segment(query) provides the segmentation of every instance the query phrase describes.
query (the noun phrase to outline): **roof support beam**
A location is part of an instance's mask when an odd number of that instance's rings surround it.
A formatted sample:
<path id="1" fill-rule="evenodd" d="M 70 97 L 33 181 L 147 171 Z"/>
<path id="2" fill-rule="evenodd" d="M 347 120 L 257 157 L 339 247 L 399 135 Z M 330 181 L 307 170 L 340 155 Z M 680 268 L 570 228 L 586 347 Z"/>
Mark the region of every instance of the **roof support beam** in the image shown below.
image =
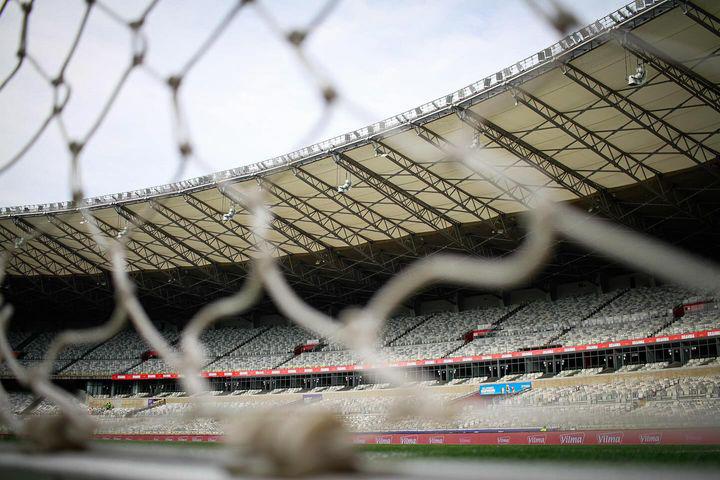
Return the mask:
<path id="1" fill-rule="evenodd" d="M 252 257 L 253 253 L 256 252 L 257 239 L 252 231 L 232 217 L 225 222 L 218 219 L 226 212 L 221 212 L 204 201 L 190 194 L 184 194 L 183 197 L 188 205 L 206 216 L 205 219 L 214 223 L 224 229 L 227 234 L 244 240 L 249 246 L 241 249 L 242 254 L 248 257 Z M 291 252 L 272 242 L 269 242 L 283 270 L 290 276 L 310 285 L 320 285 L 319 279 L 313 279 L 313 275 L 308 272 L 298 268 L 294 264 Z"/>
<path id="2" fill-rule="evenodd" d="M 180 229 L 184 231 L 192 238 L 202 242 L 211 249 L 213 254 L 235 264 L 244 271 L 248 271 L 241 262 L 248 261 L 249 257 L 239 250 L 226 242 L 219 236 L 200 227 L 194 222 L 178 214 L 170 208 L 151 198 L 148 203 L 153 210 Z"/>
<path id="3" fill-rule="evenodd" d="M 69 267 L 58 262 L 47 255 L 45 251 L 41 250 L 26 240 L 21 248 L 21 252 L 15 254 L 10 257 L 10 264 L 26 279 L 33 283 L 37 291 L 58 305 L 63 303 L 55 296 L 61 292 L 53 291 L 48 291 L 44 288 L 43 277 L 47 275 L 43 270 L 50 272 L 58 280 L 67 287 L 68 291 L 80 298 L 81 301 L 87 302 L 98 309 L 102 306 L 92 293 L 94 289 L 78 288 L 75 273 Z M 16 234 L 0 223 L 0 236 L 13 245 L 18 238 Z M 21 254 L 24 250 L 26 255 Z"/>
<path id="4" fill-rule="evenodd" d="M 111 269 L 108 263 L 104 253 L 93 239 L 55 214 L 47 214 L 46 217 L 50 223 L 67 237 L 80 244 L 86 250 L 91 253 L 104 260 L 101 266 L 103 270 L 107 271 Z"/>
<path id="5" fill-rule="evenodd" d="M 505 195 L 506 199 L 511 199 L 528 208 L 531 205 L 536 193 L 526 186 L 517 183 L 502 175 L 491 176 L 486 173 L 477 172 L 479 176 L 488 182 Z M 437 148 L 442 153 L 452 156 L 451 152 L 455 151 L 457 147 L 442 136 L 423 126 L 416 126 L 416 132 L 418 137 Z M 468 123 L 477 133 L 483 133 L 466 119 L 465 110 L 457 110 L 458 116 L 462 121 Z"/>
<path id="6" fill-rule="evenodd" d="M 200 267 L 212 263 L 201 253 L 179 241 L 159 226 L 142 217 L 123 205 L 117 205 L 114 210 L 122 217 L 137 228 L 174 253 L 179 259 L 186 262 L 191 266 Z"/>
<path id="7" fill-rule="evenodd" d="M 575 171 L 507 131 L 493 124 L 476 113 L 466 109 L 458 109 L 457 113 L 461 120 L 494 143 L 502 147 L 522 161 L 581 198 L 596 196 L 599 209 L 610 218 L 644 231 L 646 228 L 641 221 L 619 207 L 617 203 L 609 192 L 601 186 L 587 179 Z M 484 176 L 496 186 L 527 208 L 532 208 L 532 199 L 537 193 L 526 186 L 519 184 L 506 176 L 498 175 L 491 179 L 486 175 Z M 433 133 L 438 138 L 435 142 L 451 144 L 438 135 Z M 448 151 L 447 146 L 438 147 Z"/>
<path id="8" fill-rule="evenodd" d="M 234 283 L 239 282 L 239 279 L 231 279 L 224 275 L 218 270 L 217 265 L 200 252 L 175 238 L 158 225 L 151 223 L 123 205 L 117 205 L 114 210 L 129 222 L 169 250 L 176 254 L 181 259 L 193 266 L 202 274 L 203 278 L 219 288 L 217 291 L 222 292 L 226 292 L 234 290 Z"/>
<path id="9" fill-rule="evenodd" d="M 681 3 L 681 12 L 692 19 L 701 26 L 705 28 L 720 38 L 720 19 L 696 5 L 690 1 L 686 0 Z"/>
<path id="10" fill-rule="evenodd" d="M 36 235 L 35 239 L 43 244 L 56 255 L 66 261 L 71 266 L 82 273 L 91 276 L 104 276 L 107 271 L 97 263 L 86 258 L 75 250 L 58 241 L 51 236 L 23 218 L 19 217 L 13 217 L 13 223 L 19 228 L 32 235 Z"/>
<path id="11" fill-rule="evenodd" d="M 376 142 L 379 151 L 383 156 L 408 173 L 416 177 L 435 192 L 450 200 L 458 209 L 472 215 L 480 221 L 489 225 L 492 231 L 497 232 L 503 231 L 506 235 L 510 230 L 504 222 L 505 213 L 483 201 L 466 191 L 461 187 L 436 174 L 430 169 L 393 149 L 381 141 Z"/>
<path id="12" fill-rule="evenodd" d="M 689 93 L 699 99 L 718 112 L 720 112 L 720 87 L 719 87 L 648 43 L 629 31 L 616 34 L 621 46 L 655 68 L 659 72 L 663 74 Z"/>
<path id="13" fill-rule="evenodd" d="M 520 88 L 514 88 L 511 93 L 517 102 L 523 105 L 562 131 L 580 144 L 600 157 L 608 164 L 637 182 L 642 188 L 683 215 L 708 224 L 712 223 L 696 208 L 689 204 L 686 199 L 682 203 L 665 192 L 660 181 L 662 174 L 594 132 L 586 128 L 576 121 Z M 657 179 L 660 189 L 653 188 L 646 180 Z"/>
<path id="14" fill-rule="evenodd" d="M 632 100 L 626 97 L 569 63 L 560 65 L 564 75 L 602 100 L 658 138 L 696 164 L 700 165 L 720 159 L 720 153 L 695 139 L 641 106 Z M 707 165 L 702 166 L 713 177 L 718 178 L 719 173 Z"/>
<path id="15" fill-rule="evenodd" d="M 399 223 L 384 216 L 372 208 L 354 201 L 347 196 L 338 193 L 335 188 L 312 174 L 298 167 L 293 167 L 292 171 L 294 175 L 320 194 L 326 196 L 339 206 L 345 211 L 364 221 L 376 233 L 380 233 L 400 247 L 411 256 L 419 255 L 413 240 L 414 234 Z"/>
<path id="16" fill-rule="evenodd" d="M 82 231 L 59 216 L 48 214 L 47 218 L 54 226 L 79 243 L 86 249 L 94 252 L 98 257 L 105 258 L 105 254 L 89 233 Z M 139 284 L 142 293 L 146 293 L 155 297 L 167 303 L 169 298 L 161 291 L 163 285 L 152 285 L 148 280 L 143 277 L 143 270 L 145 267 L 139 262 L 130 256 L 126 254 L 126 262 L 133 267 L 131 273 L 135 282 Z M 107 272 L 105 276 L 110 276 Z M 130 244 L 127 248 L 130 249 Z"/>
<path id="17" fill-rule="evenodd" d="M 274 231 L 279 233 L 315 259 L 315 263 L 319 266 L 318 270 L 326 270 L 331 269 L 336 280 L 344 279 L 365 284 L 367 279 L 365 275 L 351 268 L 349 262 L 339 256 L 332 247 L 324 243 L 318 238 L 279 216 L 272 215 L 271 227 Z M 218 187 L 219 192 L 234 203 L 241 204 L 234 194 Z M 338 275 L 340 271 L 351 276 L 349 278 Z M 332 280 L 324 283 L 328 288 L 332 287 Z M 252 236 L 248 238 L 254 238 L 254 234 L 248 230 Z M 259 239 L 255 239 L 256 245 Z"/>
<path id="18" fill-rule="evenodd" d="M 479 247 L 480 252 L 473 251 L 466 236 L 460 231 L 460 223 L 440 212 L 436 208 L 417 198 L 375 172 L 343 153 L 334 153 L 334 157 L 337 162 L 356 177 L 361 179 L 380 194 L 412 215 L 436 231 L 458 248 L 475 253 L 480 253 L 486 256 L 491 256 L 493 252 L 483 247 Z"/>
<path id="19" fill-rule="evenodd" d="M 603 187 L 541 151 L 509 132 L 469 109 L 457 109 L 457 115 L 466 124 L 490 140 L 508 151 L 525 160 L 527 164 L 545 175 L 559 185 L 570 191 L 580 198 L 587 197 L 602 191 Z"/>
<path id="20" fill-rule="evenodd" d="M 33 245 L 25 239 L 19 248 L 20 252 L 16 253 L 10 257 L 11 264 L 16 263 L 14 266 L 18 272 L 29 277 L 35 274 L 39 276 L 46 275 L 41 269 L 45 269 L 53 275 L 60 277 L 73 275 L 74 272 L 66 265 L 56 262 L 43 251 Z M 20 238 L 16 234 L 0 223 L 0 234 L 6 241 L 12 245 L 16 245 Z M 22 255 L 23 251 L 27 252 L 27 255 Z"/>
<path id="21" fill-rule="evenodd" d="M 298 197 L 262 176 L 257 176 L 257 181 L 260 186 L 277 198 L 284 204 L 292 208 L 310 222 L 320 226 L 333 236 L 339 239 L 362 258 L 370 265 L 374 266 L 381 262 L 372 248 L 372 240 L 359 231 L 341 224 L 334 219 L 328 214 L 319 210 L 306 201 Z"/>
<path id="22" fill-rule="evenodd" d="M 129 252 L 141 259 L 144 263 L 161 272 L 171 268 L 177 268 L 181 265 L 175 262 L 175 260 L 165 254 L 161 254 L 153 250 L 141 242 L 131 238 L 126 238 L 124 241 Z M 120 229 L 113 226 L 104 221 L 99 216 L 91 215 L 87 217 L 86 221 L 90 222 L 109 239 L 116 239 Z M 130 255 L 128 255 L 128 262 L 131 263 Z"/>

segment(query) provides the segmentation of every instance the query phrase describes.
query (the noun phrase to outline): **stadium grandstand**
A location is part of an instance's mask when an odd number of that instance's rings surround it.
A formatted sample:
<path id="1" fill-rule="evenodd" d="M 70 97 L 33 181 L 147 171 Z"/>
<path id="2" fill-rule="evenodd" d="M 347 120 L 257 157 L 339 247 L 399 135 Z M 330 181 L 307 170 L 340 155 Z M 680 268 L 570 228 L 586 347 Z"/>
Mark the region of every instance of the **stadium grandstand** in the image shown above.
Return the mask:
<path id="1" fill-rule="evenodd" d="M 582 213 L 588 222 L 658 240 L 692 259 L 712 270 L 720 259 L 720 3 L 708 0 L 637 0 L 588 25 L 574 27 L 560 41 L 466 87 L 382 121 L 270 160 L 176 183 L 81 200 L 0 208 L 0 244 L 6 257 L 1 299 L 14 308 L 0 345 L 28 375 L 22 377 L 6 357 L 0 371 L 11 419 L 66 418 L 72 406 L 89 413 L 96 438 L 134 440 L 214 440 L 233 437 L 228 419 L 259 412 L 267 431 L 286 432 L 277 422 L 327 409 L 343 422 L 355 444 L 720 444 L 720 286 L 689 284 L 696 271 L 674 278 L 661 269 L 673 259 L 659 256 L 645 268 L 561 234 L 551 239 L 551 252 L 533 275 L 508 287 L 486 288 L 450 281 L 425 285 L 394 307 L 364 350 L 335 334 L 325 334 L 293 319 L 264 278 L 266 289 L 249 308 L 226 315 L 198 333 L 202 351 L 195 360 L 205 389 L 196 392 L 179 359 L 187 350 L 186 333 L 198 313 L 247 287 L 265 251 L 298 297 L 338 325 L 352 326 L 352 312 L 373 302 L 375 294 L 415 262 L 448 254 L 510 262 L 533 238 L 532 216 L 540 198 Z M 127 276 L 157 339 L 130 321 L 91 341 L 69 345 L 48 359 L 52 344 L 68 329 L 100 328 L 127 299 L 108 245 L 123 245 Z M 70 405 L 59 403 L 35 382 L 48 363 L 51 383 L 70 395 Z M 264 234 L 257 226 L 259 216 L 243 192 L 260 192 L 269 214 Z M 457 157 L 462 148 L 488 166 L 477 170 Z M 19 434 L 7 416 L 3 432 Z M 14 458 L 0 453 L 0 469 Z"/>

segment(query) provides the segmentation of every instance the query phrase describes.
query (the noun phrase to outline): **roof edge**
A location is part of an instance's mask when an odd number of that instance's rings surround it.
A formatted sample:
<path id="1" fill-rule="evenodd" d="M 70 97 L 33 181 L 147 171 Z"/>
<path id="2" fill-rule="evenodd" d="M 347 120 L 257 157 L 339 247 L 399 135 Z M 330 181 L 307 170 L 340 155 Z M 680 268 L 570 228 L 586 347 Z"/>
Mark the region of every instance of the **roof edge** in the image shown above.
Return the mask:
<path id="1" fill-rule="evenodd" d="M 607 33 L 620 27 L 630 25 L 634 28 L 678 6 L 680 0 L 635 0 L 621 8 L 570 34 L 548 47 L 493 74 L 453 92 L 409 110 L 364 127 L 261 162 L 172 183 L 83 199 L 79 202 L 68 201 L 6 207 L 0 207 L 0 219 L 16 216 L 34 216 L 56 213 L 76 212 L 82 209 L 96 209 L 120 204 L 135 203 L 158 197 L 177 195 L 210 188 L 224 182 L 241 180 L 270 173 L 294 165 L 309 163 L 324 158 L 333 153 L 354 149 L 379 139 L 425 124 L 451 113 L 455 107 L 469 107 L 504 92 L 510 84 L 522 84 L 554 68 L 560 58 L 566 61 L 577 57 L 608 41 Z"/>

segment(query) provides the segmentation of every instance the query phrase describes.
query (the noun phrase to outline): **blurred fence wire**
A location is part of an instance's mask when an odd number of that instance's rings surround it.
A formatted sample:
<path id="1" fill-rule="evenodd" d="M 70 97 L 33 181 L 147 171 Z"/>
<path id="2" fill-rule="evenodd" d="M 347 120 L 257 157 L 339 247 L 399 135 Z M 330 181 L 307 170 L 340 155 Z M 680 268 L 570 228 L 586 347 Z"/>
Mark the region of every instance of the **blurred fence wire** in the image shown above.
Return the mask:
<path id="1" fill-rule="evenodd" d="M 99 343 L 120 331 L 129 322 L 169 366 L 182 375 L 179 380 L 193 400 L 194 416 L 211 416 L 232 423 L 234 416 L 212 408 L 200 396 L 211 388 L 200 374 L 204 362 L 200 334 L 219 319 L 249 310 L 265 291 L 287 318 L 322 337 L 347 346 L 366 362 L 381 365 L 383 357 L 376 348 L 380 327 L 396 308 L 422 288 L 435 283 L 456 284 L 485 289 L 504 289 L 521 285 L 542 267 L 551 254 L 555 238 L 561 236 L 625 264 L 695 290 L 720 291 L 720 270 L 715 266 L 655 240 L 624 229 L 547 200 L 543 190 L 525 186 L 482 160 L 484 152 L 474 144 L 465 146 L 442 145 L 445 155 L 485 177 L 494 179 L 521 193 L 529 206 L 528 231 L 524 244 L 512 255 L 503 259 L 475 258 L 441 253 L 416 261 L 385 284 L 364 307 L 344 310 L 335 319 L 305 303 L 293 290 L 275 261 L 267 236 L 272 216 L 261 191 L 243 191 L 230 181 L 220 182 L 218 187 L 253 218 L 252 230 L 257 241 L 244 287 L 231 296 L 212 302 L 198 312 L 185 328 L 177 348 L 170 345 L 154 325 L 139 300 L 127 268 L 126 246 L 140 227 L 131 223 L 116 239 L 102 232 L 89 204 L 84 203 L 84 185 L 81 174 L 83 153 L 106 119 L 131 76 L 140 69 L 169 91 L 177 155 L 177 168 L 169 176 L 171 183 L 181 179 L 190 161 L 205 165 L 195 150 L 182 97 L 184 80 L 244 11 L 252 8 L 295 55 L 299 64 L 310 76 L 324 110 L 306 136 L 314 139 L 343 95 L 304 50 L 305 41 L 332 15 L 339 1 L 330 0 L 323 4 L 307 24 L 286 31 L 263 2 L 251 0 L 227 2 L 227 12 L 171 76 L 163 77 L 147 60 L 148 42 L 144 28 L 160 0 L 151 1 L 137 18 L 124 18 L 101 0 L 86 0 L 84 13 L 58 71 L 47 71 L 33 53 L 32 19 L 35 1 L 4 0 L 0 7 L 0 20 L 11 8 L 20 11 L 21 22 L 14 67 L 0 83 L 0 95 L 22 68 L 36 72 L 53 94 L 45 117 L 18 151 L 0 162 L 0 175 L 19 162 L 51 126 L 58 127 L 67 148 L 71 171 L 70 182 L 75 209 L 81 212 L 97 245 L 111 263 L 116 307 L 106 323 L 93 329 L 64 331 L 51 344 L 43 362 L 35 368 L 25 368 L 14 357 L 7 333 L 13 307 L 0 299 L 0 353 L 19 383 L 59 406 L 62 422 L 45 418 L 25 422 L 11 412 L 6 392 L 0 387 L 0 415 L 8 428 L 37 446 L 47 448 L 82 447 L 95 430 L 94 421 L 72 396 L 49 381 L 54 359 L 67 345 Z M 127 29 L 131 39 L 127 64 L 88 129 L 79 137 L 70 136 L 65 113 L 74 91 L 65 74 L 94 15 L 103 15 Z M 277 467 L 291 473 L 315 471 L 322 464 L 333 465 L 326 453 L 344 458 L 348 451 L 329 446 L 336 444 L 339 425 L 320 413 L 296 415 L 291 429 L 276 425 L 283 433 L 269 437 L 262 428 L 246 428 L 240 436 L 254 436 L 234 444 L 252 455 L 267 455 L 269 462 L 277 460 L 271 453 L 284 441 L 309 455 L 293 454 L 299 465 Z M 538 21 L 546 21 L 564 35 L 577 25 L 574 15 L 554 2 L 551 8 L 538 13 Z M 423 402 L 423 395 L 414 395 L 416 401 L 404 403 L 399 414 L 420 417 L 438 409 Z M 19 237 L 15 248 L 1 254 L 0 281 L 6 274 L 9 259 L 33 237 Z M 395 369 L 382 369 L 379 375 L 390 384 L 404 383 Z M 137 216 L 152 220 L 154 214 L 148 207 Z M 52 429 L 55 441 L 47 442 L 48 429 Z M 256 467 L 248 463 L 237 467 L 251 470 Z"/>

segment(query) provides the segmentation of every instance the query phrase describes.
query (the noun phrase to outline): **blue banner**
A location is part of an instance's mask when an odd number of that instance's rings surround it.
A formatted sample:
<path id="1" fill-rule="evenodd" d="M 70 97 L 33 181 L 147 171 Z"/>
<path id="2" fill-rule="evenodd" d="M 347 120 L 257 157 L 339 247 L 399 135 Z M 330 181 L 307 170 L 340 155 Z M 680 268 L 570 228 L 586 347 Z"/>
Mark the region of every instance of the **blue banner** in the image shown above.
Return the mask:
<path id="1" fill-rule="evenodd" d="M 303 403 L 307 404 L 321 401 L 323 399 L 323 395 L 319 393 L 315 394 L 303 394 Z"/>
<path id="2" fill-rule="evenodd" d="M 509 382 L 505 383 L 498 383 L 483 385 L 482 383 L 479 388 L 479 395 L 503 395 L 521 392 L 524 390 L 531 389 L 532 382 Z"/>

